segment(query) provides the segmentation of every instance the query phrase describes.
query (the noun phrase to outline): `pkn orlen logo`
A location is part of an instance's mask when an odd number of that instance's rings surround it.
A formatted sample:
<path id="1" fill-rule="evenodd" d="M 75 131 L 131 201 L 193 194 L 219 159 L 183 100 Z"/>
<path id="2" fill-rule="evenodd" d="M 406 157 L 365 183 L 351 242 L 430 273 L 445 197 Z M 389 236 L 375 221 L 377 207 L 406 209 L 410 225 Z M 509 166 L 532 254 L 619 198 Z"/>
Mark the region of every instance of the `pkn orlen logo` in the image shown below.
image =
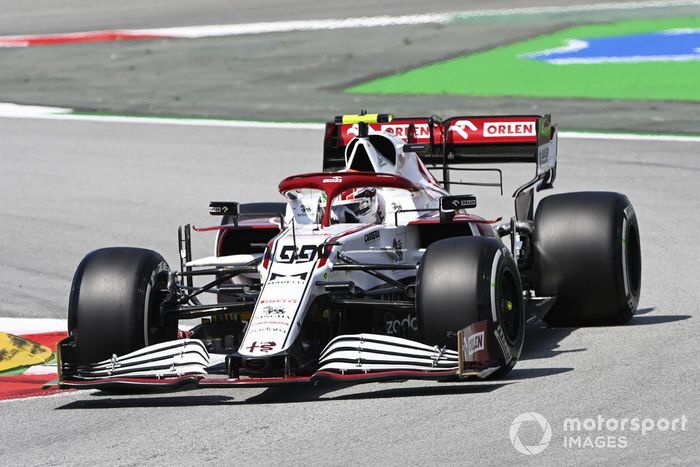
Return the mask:
<path id="1" fill-rule="evenodd" d="M 546 418 L 540 414 L 535 412 L 528 412 L 518 415 L 512 422 L 509 433 L 511 443 L 516 450 L 521 453 L 527 455 L 534 455 L 539 454 L 545 450 L 549 445 L 552 437 L 552 429 Z M 541 438 L 536 444 L 526 445 L 520 439 L 519 435 L 522 425 L 533 424 L 538 425 L 542 432 Z"/>

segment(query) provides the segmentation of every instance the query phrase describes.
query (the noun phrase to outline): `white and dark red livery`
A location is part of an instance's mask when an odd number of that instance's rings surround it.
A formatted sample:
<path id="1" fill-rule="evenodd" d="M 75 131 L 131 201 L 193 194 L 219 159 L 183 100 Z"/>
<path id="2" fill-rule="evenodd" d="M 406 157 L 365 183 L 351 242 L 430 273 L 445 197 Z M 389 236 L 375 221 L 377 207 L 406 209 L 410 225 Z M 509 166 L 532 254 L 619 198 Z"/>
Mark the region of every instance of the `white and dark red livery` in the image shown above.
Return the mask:
<path id="1" fill-rule="evenodd" d="M 637 307 L 641 281 L 639 229 L 634 211 L 625 195 L 605 192 L 566 193 L 544 197 L 535 211 L 534 192 L 552 187 L 557 167 L 557 133 L 548 116 L 491 116 L 396 118 L 386 114 L 340 116 L 326 126 L 322 172 L 292 176 L 280 181 L 279 190 L 287 202 L 255 203 L 211 202 L 210 213 L 224 217 L 220 225 L 206 228 L 181 227 L 179 234 L 180 271 L 172 271 L 157 252 L 134 248 L 105 248 L 88 254 L 75 272 L 69 306 L 69 337 L 59 345 L 61 387 L 272 385 L 326 380 L 354 382 L 415 378 L 454 380 L 470 377 L 497 377 L 509 372 L 520 357 L 527 321 L 540 318 L 553 325 L 622 324 L 630 319 Z M 499 169 L 474 168 L 500 176 L 497 183 L 450 181 L 453 171 L 470 171 L 469 164 L 512 163 L 534 163 L 534 177 L 515 191 L 515 215 L 507 221 L 485 219 L 475 214 L 477 199 L 472 195 L 450 195 L 452 185 L 502 185 Z M 191 259 L 191 231 L 217 231 L 215 256 Z M 201 323 L 185 332 L 177 329 L 179 320 L 202 318 Z"/>

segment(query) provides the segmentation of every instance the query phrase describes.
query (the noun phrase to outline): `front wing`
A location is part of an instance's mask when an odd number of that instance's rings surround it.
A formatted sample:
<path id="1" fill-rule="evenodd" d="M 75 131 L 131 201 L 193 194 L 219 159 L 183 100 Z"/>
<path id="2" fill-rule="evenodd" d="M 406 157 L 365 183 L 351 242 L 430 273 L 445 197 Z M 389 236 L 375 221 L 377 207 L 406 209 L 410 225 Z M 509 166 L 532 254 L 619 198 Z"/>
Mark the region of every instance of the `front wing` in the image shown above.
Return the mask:
<path id="1" fill-rule="evenodd" d="M 150 346 L 120 357 L 114 356 L 110 359 L 90 365 L 71 369 L 69 364 L 61 363 L 58 387 L 68 389 L 101 389 L 108 390 L 127 389 L 148 391 L 158 389 L 232 387 L 238 386 L 265 387 L 280 385 L 331 383 L 354 384 L 381 381 L 418 379 L 441 381 L 458 381 L 468 378 L 485 378 L 499 368 L 497 363 L 489 361 L 487 351 L 469 354 L 467 344 L 474 335 L 474 327 L 470 326 L 457 334 L 459 352 L 433 347 L 406 339 L 373 334 L 341 335 L 332 340 L 320 355 L 318 371 L 308 376 L 252 377 L 233 377 L 208 373 L 207 368 L 213 365 L 213 358 L 209 355 L 201 342 L 195 339 L 184 339 Z M 474 360 L 474 355 L 478 355 L 481 361 Z"/>

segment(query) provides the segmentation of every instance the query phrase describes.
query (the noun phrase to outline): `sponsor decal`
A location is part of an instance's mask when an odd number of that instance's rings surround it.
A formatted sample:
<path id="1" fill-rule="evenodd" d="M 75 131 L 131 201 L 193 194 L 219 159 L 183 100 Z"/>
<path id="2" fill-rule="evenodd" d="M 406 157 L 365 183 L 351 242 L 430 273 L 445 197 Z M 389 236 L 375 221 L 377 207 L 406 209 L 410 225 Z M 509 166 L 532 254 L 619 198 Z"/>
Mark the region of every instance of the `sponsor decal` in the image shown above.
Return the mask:
<path id="1" fill-rule="evenodd" d="M 492 122 L 484 123 L 484 128 L 483 133 L 484 137 L 511 137 L 532 136 L 536 136 L 535 127 L 535 122 L 520 122 L 515 121 L 511 122 Z"/>
<path id="2" fill-rule="evenodd" d="M 324 237 L 328 237 L 332 236 L 332 233 L 328 232 L 316 231 L 310 231 L 312 232 L 296 233 L 296 237 L 317 237 L 319 236 Z"/>
<path id="3" fill-rule="evenodd" d="M 403 139 L 408 139 L 409 125 L 411 124 L 395 124 L 391 125 L 382 125 L 380 130 L 392 134 Z M 415 137 L 417 140 L 430 138 L 430 130 L 428 124 L 414 124 Z"/>
<path id="4" fill-rule="evenodd" d="M 552 135 L 551 116 L 547 116 L 541 120 L 539 135 L 539 137 L 547 140 L 551 139 Z"/>
<path id="5" fill-rule="evenodd" d="M 418 331 L 417 317 L 410 315 L 405 318 L 401 320 L 388 320 L 386 323 L 386 335 L 401 335 L 405 333 L 410 330 L 414 331 Z"/>
<path id="6" fill-rule="evenodd" d="M 538 173 L 540 174 L 545 172 L 556 167 L 556 135 L 555 138 L 552 142 L 547 143 L 543 145 L 538 148 L 537 167 Z"/>
<path id="7" fill-rule="evenodd" d="M 301 273 L 299 274 L 285 275 L 272 272 L 270 278 L 269 283 L 282 284 L 286 284 L 304 282 L 308 274 L 307 272 Z"/>
<path id="8" fill-rule="evenodd" d="M 274 325 L 252 326 L 249 332 L 251 333 L 278 333 L 285 334 L 289 328 L 286 322 L 284 328 L 278 327 L 274 327 Z"/>
<path id="9" fill-rule="evenodd" d="M 288 316 L 280 316 L 278 317 L 274 317 L 274 319 L 257 319 L 251 326 L 251 328 L 275 325 L 288 326 L 288 321 L 292 318 Z M 284 322 L 282 319 L 288 320 Z"/>
<path id="10" fill-rule="evenodd" d="M 482 351 L 485 347 L 484 342 L 484 332 L 482 331 L 468 336 L 467 341 L 467 355 L 471 356 L 478 351 Z"/>
<path id="11" fill-rule="evenodd" d="M 210 214 L 213 215 L 228 215 L 226 214 L 239 215 L 239 203 L 235 202 L 222 202 L 212 201 L 209 205 Z"/>
<path id="12" fill-rule="evenodd" d="M 449 131 L 456 133 L 463 139 L 466 140 L 469 138 L 469 131 L 474 132 L 478 132 L 478 127 L 473 123 L 469 120 L 459 120 L 452 123 L 449 128 Z"/>
<path id="13" fill-rule="evenodd" d="M 441 209 L 445 210 L 468 209 L 477 207 L 477 200 L 475 196 L 471 195 L 458 195 L 456 196 L 447 196 L 441 197 Z"/>
<path id="14" fill-rule="evenodd" d="M 322 182 L 325 183 L 341 183 L 342 181 L 342 177 L 338 176 L 334 176 L 332 177 L 323 179 Z"/>
<path id="15" fill-rule="evenodd" d="M 512 361 L 513 357 L 507 342 L 504 334 L 500 325 L 499 325 L 494 332 L 495 337 L 498 342 L 504 356 L 506 365 Z"/>
<path id="16" fill-rule="evenodd" d="M 276 342 L 270 341 L 262 342 L 254 341 L 251 345 L 246 348 L 249 352 L 254 353 L 257 349 L 257 351 L 265 353 L 270 352 L 277 346 Z"/>
<path id="17" fill-rule="evenodd" d="M 394 258 L 398 261 L 402 261 L 404 256 L 403 254 L 402 241 L 399 239 L 395 238 L 392 243 L 392 248 L 394 249 L 390 252 Z"/>
<path id="18" fill-rule="evenodd" d="M 364 242 L 366 243 L 370 243 L 372 242 L 380 239 L 380 230 L 374 230 L 364 235 Z"/>
<path id="19" fill-rule="evenodd" d="M 275 299 L 262 299 L 258 302 L 262 305 L 268 304 L 294 304 L 298 303 L 298 299 L 277 298 L 273 298 Z"/>
<path id="20" fill-rule="evenodd" d="M 296 264 L 310 262 L 314 260 L 319 256 L 321 256 L 323 249 L 323 245 L 309 244 L 311 245 L 304 245 L 295 250 L 294 245 L 284 245 L 281 249 L 278 258 L 278 262 L 283 263 Z"/>
<path id="21" fill-rule="evenodd" d="M 210 214 L 216 215 L 219 214 L 226 214 L 228 211 L 228 207 L 224 206 L 221 207 L 217 206 L 213 206 L 211 207 L 210 208 Z"/>
<path id="22" fill-rule="evenodd" d="M 488 352 L 486 339 L 488 328 L 488 323 L 485 319 L 472 324 L 461 331 L 461 358 L 466 367 L 478 366 L 491 360 Z"/>
<path id="23" fill-rule="evenodd" d="M 406 140 L 408 137 L 410 123 L 400 124 L 395 124 L 383 124 L 379 125 L 375 124 L 370 125 L 370 128 L 375 131 L 379 131 L 388 133 Z M 417 140 L 422 139 L 429 140 L 430 136 L 430 130 L 428 124 L 425 123 L 421 124 L 414 124 L 414 135 Z M 358 125 L 354 124 L 346 130 L 346 134 L 356 136 L 359 134 Z M 350 138 L 345 138 L 349 141 Z"/>
<path id="24" fill-rule="evenodd" d="M 261 311 L 263 314 L 272 315 L 284 315 L 286 311 L 284 307 L 265 306 Z"/>
<path id="25" fill-rule="evenodd" d="M 300 211 L 302 215 L 309 216 L 312 214 L 313 210 L 312 208 L 307 206 L 302 203 L 302 204 L 299 205 L 299 211 Z"/>
<path id="26" fill-rule="evenodd" d="M 305 282 L 304 280 L 291 278 L 292 279 L 278 279 L 272 280 L 268 282 L 268 285 L 286 285 L 295 284 L 300 285 L 304 283 Z"/>
<path id="27" fill-rule="evenodd" d="M 549 145 L 544 145 L 539 148 L 538 153 L 538 165 L 541 167 L 547 167 L 549 163 Z"/>

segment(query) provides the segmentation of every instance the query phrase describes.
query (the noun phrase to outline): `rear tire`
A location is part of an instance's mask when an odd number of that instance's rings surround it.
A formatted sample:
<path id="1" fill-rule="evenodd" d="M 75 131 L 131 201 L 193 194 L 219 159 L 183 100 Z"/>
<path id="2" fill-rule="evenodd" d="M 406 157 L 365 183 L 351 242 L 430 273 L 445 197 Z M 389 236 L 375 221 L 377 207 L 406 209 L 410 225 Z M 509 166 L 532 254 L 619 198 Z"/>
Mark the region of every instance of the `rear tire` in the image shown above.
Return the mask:
<path id="1" fill-rule="evenodd" d="M 113 354 L 123 355 L 147 346 L 177 338 L 177 320 L 170 320 L 160 323 L 161 290 L 167 281 L 168 265 L 158 253 L 144 249 L 119 247 L 101 249 L 91 252 L 82 260 L 74 275 L 69 304 L 68 326 L 75 343 L 78 365 L 84 365 L 110 358 Z"/>
<path id="2" fill-rule="evenodd" d="M 537 294 L 541 296 L 556 296 L 556 302 L 544 319 L 548 324 L 556 326 L 580 326 L 622 324 L 628 322 L 633 316 L 638 304 L 641 285 L 641 255 L 639 231 L 636 215 L 630 201 L 623 194 L 607 192 L 578 192 L 550 196 L 541 200 L 536 213 L 533 239 L 534 281 Z"/>
<path id="3" fill-rule="evenodd" d="M 438 241 L 430 245 L 424 255 L 417 275 L 416 300 L 417 315 L 422 341 L 429 345 L 445 346 L 454 350 L 457 346 L 457 332 L 472 324 L 482 321 L 487 323 L 486 344 L 490 356 L 501 368 L 493 374 L 498 377 L 507 374 L 519 359 L 523 344 L 525 319 L 521 281 L 516 264 L 510 253 L 498 239 L 483 237 L 455 237 Z M 496 333 L 502 336 L 499 342 Z"/>

